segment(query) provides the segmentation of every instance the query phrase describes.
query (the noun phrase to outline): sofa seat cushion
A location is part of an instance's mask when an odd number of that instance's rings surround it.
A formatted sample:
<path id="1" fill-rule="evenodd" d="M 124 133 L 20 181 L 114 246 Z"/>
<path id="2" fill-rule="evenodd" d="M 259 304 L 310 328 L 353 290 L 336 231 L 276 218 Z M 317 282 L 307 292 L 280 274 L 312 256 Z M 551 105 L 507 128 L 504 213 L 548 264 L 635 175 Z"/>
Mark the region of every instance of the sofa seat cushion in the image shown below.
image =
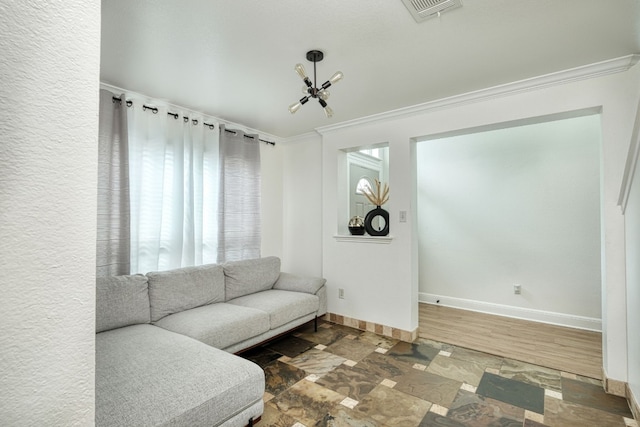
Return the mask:
<path id="1" fill-rule="evenodd" d="M 96 426 L 217 426 L 245 411 L 259 413 L 246 416 L 258 416 L 262 410 L 261 404 L 264 391 L 264 373 L 260 367 L 248 361 L 181 335 L 148 324 L 130 326 L 96 334 Z"/>
<path id="2" fill-rule="evenodd" d="M 188 336 L 211 346 L 221 349 L 265 332 L 269 330 L 269 315 L 262 310 L 225 303 L 216 303 L 176 313 L 163 318 L 154 324 L 165 329 Z"/>
<path id="3" fill-rule="evenodd" d="M 294 292 L 279 290 L 268 290 L 233 299 L 226 303 L 261 310 L 269 314 L 270 325 L 272 330 L 289 322 L 312 313 L 317 313 L 319 306 L 319 300 L 318 296 L 301 292 Z"/>

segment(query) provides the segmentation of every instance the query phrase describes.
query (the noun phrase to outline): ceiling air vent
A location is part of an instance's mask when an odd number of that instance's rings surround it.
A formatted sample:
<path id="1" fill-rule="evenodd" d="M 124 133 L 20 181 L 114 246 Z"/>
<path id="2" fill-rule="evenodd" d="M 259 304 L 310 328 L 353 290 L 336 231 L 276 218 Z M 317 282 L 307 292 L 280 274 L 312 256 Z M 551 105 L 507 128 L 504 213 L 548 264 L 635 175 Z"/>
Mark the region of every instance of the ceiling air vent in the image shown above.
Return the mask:
<path id="1" fill-rule="evenodd" d="M 421 22 L 445 12 L 462 6 L 461 0 L 402 0 L 406 7 L 417 22 Z"/>

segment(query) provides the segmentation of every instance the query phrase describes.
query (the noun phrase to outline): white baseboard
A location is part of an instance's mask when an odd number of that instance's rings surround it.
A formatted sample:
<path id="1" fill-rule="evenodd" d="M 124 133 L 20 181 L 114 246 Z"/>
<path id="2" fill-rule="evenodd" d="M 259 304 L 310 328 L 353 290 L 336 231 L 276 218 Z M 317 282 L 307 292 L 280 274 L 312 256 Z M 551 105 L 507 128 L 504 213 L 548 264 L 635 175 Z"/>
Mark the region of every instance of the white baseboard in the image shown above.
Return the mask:
<path id="1" fill-rule="evenodd" d="M 419 302 L 485 313 L 539 322 L 574 328 L 601 332 L 602 328 L 602 323 L 601 319 L 533 309 L 519 307 L 458 298 L 437 295 L 426 293 L 419 293 Z"/>

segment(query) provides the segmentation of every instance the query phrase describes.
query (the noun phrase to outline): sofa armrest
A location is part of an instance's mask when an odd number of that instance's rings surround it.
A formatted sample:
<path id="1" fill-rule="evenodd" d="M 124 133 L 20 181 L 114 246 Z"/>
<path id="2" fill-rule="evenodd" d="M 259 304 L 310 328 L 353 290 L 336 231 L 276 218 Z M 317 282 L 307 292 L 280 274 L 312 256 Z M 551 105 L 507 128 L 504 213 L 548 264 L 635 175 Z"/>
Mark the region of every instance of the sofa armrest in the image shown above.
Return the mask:
<path id="1" fill-rule="evenodd" d="M 303 292 L 311 294 L 316 294 L 324 285 L 327 280 L 323 278 L 300 276 L 288 273 L 281 272 L 278 279 L 274 285 L 273 289 L 290 291 Z"/>

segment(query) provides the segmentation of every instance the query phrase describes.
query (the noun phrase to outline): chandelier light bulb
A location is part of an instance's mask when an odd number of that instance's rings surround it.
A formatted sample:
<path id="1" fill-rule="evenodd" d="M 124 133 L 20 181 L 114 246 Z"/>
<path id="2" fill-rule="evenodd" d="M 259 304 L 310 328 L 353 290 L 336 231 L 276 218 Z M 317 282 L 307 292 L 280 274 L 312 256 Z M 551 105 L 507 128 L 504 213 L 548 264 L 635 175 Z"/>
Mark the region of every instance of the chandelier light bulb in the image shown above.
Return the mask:
<path id="1" fill-rule="evenodd" d="M 294 114 L 301 108 L 302 104 L 303 103 L 298 102 L 293 104 L 292 103 L 289 107 L 289 110 L 291 114 Z"/>
<path id="2" fill-rule="evenodd" d="M 306 72 L 303 65 L 299 63 L 295 65 L 295 70 L 301 78 L 301 79 L 305 80 L 307 77 Z"/>
<path id="3" fill-rule="evenodd" d="M 327 104 L 324 100 L 320 98 L 318 101 L 323 108 L 326 116 L 327 118 L 331 118 L 333 115 L 333 111 Z"/>
<path id="4" fill-rule="evenodd" d="M 308 86 L 304 85 L 301 89 L 303 94 L 307 95 L 310 94 L 310 88 Z"/>
<path id="5" fill-rule="evenodd" d="M 318 93 L 318 97 L 323 100 L 325 101 L 329 98 L 330 94 L 330 92 L 325 89 L 321 89 Z"/>
<path id="6" fill-rule="evenodd" d="M 344 76 L 342 72 L 341 71 L 337 71 L 329 80 L 330 84 L 334 84 L 341 80 Z"/>

